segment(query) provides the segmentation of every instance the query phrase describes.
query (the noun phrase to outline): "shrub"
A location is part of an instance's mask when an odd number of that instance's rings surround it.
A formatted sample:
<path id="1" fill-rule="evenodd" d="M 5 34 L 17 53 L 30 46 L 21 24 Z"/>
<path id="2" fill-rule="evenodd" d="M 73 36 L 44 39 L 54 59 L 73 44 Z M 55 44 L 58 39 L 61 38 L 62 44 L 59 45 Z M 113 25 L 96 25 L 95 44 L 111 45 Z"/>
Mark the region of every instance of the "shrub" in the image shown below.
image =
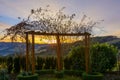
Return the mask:
<path id="1" fill-rule="evenodd" d="M 38 73 L 37 74 L 41 75 L 50 74 L 54 74 L 54 70 L 38 70 L 34 72 Z"/>
<path id="2" fill-rule="evenodd" d="M 79 70 L 64 70 L 64 74 L 72 76 L 82 76 L 83 71 Z"/>
<path id="3" fill-rule="evenodd" d="M 108 44 L 96 44 L 92 46 L 91 49 L 91 63 L 92 71 L 95 72 L 107 72 L 105 71 L 110 70 L 115 66 L 116 62 L 116 55 L 118 52 L 117 48 L 112 45 Z"/>
<path id="4" fill-rule="evenodd" d="M 44 61 L 45 61 L 44 58 L 38 56 L 37 58 L 37 62 L 36 69 L 38 70 L 42 70 Z"/>
<path id="5" fill-rule="evenodd" d="M 85 57 L 84 59 L 85 56 L 84 55 L 85 51 L 83 46 L 78 46 L 73 48 L 71 48 L 73 49 L 69 52 L 68 57 L 71 58 L 71 62 L 67 65 L 71 64 L 72 65 L 72 69 L 75 70 L 85 70 Z"/>
<path id="6" fill-rule="evenodd" d="M 64 71 L 55 71 L 55 77 L 58 78 L 63 78 L 64 76 Z"/>
<path id="7" fill-rule="evenodd" d="M 5 69 L 1 69 L 0 72 L 0 80 L 9 80 L 9 78 L 7 74 L 7 70 Z"/>
<path id="8" fill-rule="evenodd" d="M 44 69 L 50 69 L 50 64 L 49 57 L 46 57 L 45 60 L 45 64 Z"/>
<path id="9" fill-rule="evenodd" d="M 13 68 L 13 58 L 12 57 L 8 57 L 7 60 L 7 65 L 8 73 L 10 74 Z"/>
<path id="10" fill-rule="evenodd" d="M 94 73 L 96 72 L 89 74 L 88 75 L 85 71 L 82 75 L 83 80 L 103 80 L 103 75 L 100 73 L 96 73 L 98 72 Z"/>
<path id="11" fill-rule="evenodd" d="M 66 57 L 64 59 L 64 69 L 66 70 L 70 70 L 72 65 L 71 64 L 72 60 L 70 59 L 72 58 Z"/>
<path id="12" fill-rule="evenodd" d="M 25 71 L 26 69 L 26 57 L 24 56 L 23 55 L 20 59 L 20 65 L 22 70 Z"/>
<path id="13" fill-rule="evenodd" d="M 38 80 L 38 74 L 33 74 L 35 75 L 30 74 L 30 75 L 27 73 L 21 73 L 23 74 L 19 74 L 17 77 L 18 80 Z"/>
<path id="14" fill-rule="evenodd" d="M 51 69 L 56 69 L 56 63 L 57 65 L 56 61 L 57 63 L 56 58 L 57 57 L 50 57 L 50 61 L 52 61 L 50 63 Z"/>
<path id="15" fill-rule="evenodd" d="M 20 71 L 20 57 L 15 57 L 14 60 L 14 73 L 19 73 Z"/>

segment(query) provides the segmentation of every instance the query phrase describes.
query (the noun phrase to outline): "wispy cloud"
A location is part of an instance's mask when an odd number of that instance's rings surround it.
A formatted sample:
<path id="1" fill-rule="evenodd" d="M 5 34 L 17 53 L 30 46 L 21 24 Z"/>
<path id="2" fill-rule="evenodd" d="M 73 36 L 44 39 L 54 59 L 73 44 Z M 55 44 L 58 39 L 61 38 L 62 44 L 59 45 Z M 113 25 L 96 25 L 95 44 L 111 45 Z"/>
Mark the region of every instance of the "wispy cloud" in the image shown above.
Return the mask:
<path id="1" fill-rule="evenodd" d="M 0 16 L 1 16 L 5 17 L 3 18 L 0 17 L 0 22 L 3 22 L 11 25 L 12 23 L 13 25 L 18 22 L 19 20 L 17 21 L 17 17 L 20 17 L 25 18 L 30 14 L 30 10 L 33 9 L 40 8 L 38 7 L 43 7 L 43 9 L 46 5 L 50 5 L 53 10 L 57 10 L 64 6 L 66 7 L 65 12 L 69 14 L 75 13 L 80 16 L 84 14 L 88 15 L 87 16 L 92 18 L 92 19 L 97 21 L 98 20 L 104 19 L 105 20 L 102 24 L 101 22 L 102 25 L 97 25 L 100 26 L 104 27 L 104 30 L 106 30 L 106 33 L 104 34 L 112 34 L 116 32 L 116 30 L 119 31 L 120 29 L 120 14 L 119 16 L 120 10 L 120 0 L 0 0 Z M 78 17 L 76 18 L 80 18 L 82 17 Z M 13 20 L 14 22 L 12 22 Z M 17 22 L 15 22 L 16 20 Z"/>

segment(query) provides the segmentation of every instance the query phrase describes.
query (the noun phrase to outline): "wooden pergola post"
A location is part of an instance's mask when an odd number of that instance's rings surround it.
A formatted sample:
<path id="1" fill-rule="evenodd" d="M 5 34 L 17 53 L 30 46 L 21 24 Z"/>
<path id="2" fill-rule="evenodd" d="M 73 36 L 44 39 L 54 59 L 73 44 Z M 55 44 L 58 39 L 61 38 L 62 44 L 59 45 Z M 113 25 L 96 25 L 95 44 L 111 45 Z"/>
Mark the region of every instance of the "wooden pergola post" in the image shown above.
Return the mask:
<path id="1" fill-rule="evenodd" d="M 62 66 L 60 65 L 62 65 L 61 60 L 61 56 L 62 58 L 61 53 L 61 47 L 60 42 L 59 35 L 56 35 L 57 45 L 57 67 L 58 71 L 62 70 Z"/>
<path id="2" fill-rule="evenodd" d="M 34 47 L 34 32 L 32 32 L 32 74 L 34 74 L 35 70 L 35 60 Z"/>
<path id="3" fill-rule="evenodd" d="M 89 45 L 90 35 L 87 33 L 85 33 L 85 61 L 86 73 L 89 73 Z"/>
<path id="4" fill-rule="evenodd" d="M 31 31 L 27 31 L 29 32 L 26 32 L 26 70 L 27 72 L 29 67 L 28 64 L 29 66 L 28 59 L 29 51 L 28 38 L 28 34 L 31 34 L 32 36 L 32 72 L 34 75 L 35 69 L 35 60 L 34 47 L 34 43 L 35 45 L 34 40 L 34 35 L 43 35 L 52 36 L 56 36 L 57 46 L 57 67 L 58 71 L 62 70 L 63 66 L 62 68 L 62 60 L 61 49 L 60 40 L 59 36 L 85 36 L 85 61 L 86 73 L 90 72 L 89 71 L 89 51 L 90 47 L 89 49 L 90 43 L 90 34 L 88 33 L 66 33 L 68 34 L 64 33 L 58 33 L 60 34 L 56 33 L 44 33 Z"/>
<path id="5" fill-rule="evenodd" d="M 26 33 L 26 70 L 28 73 L 28 64 L 29 66 L 28 61 L 29 50 L 29 46 L 28 43 L 29 45 L 28 40 L 28 33 Z"/>

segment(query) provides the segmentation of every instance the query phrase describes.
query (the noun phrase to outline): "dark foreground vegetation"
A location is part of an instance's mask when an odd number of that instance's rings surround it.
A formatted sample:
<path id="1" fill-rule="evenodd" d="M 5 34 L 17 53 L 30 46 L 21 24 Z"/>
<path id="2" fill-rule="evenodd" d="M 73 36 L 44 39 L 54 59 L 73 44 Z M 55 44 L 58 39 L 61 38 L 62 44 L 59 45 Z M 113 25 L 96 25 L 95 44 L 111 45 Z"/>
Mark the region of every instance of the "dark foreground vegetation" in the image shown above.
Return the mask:
<path id="1" fill-rule="evenodd" d="M 73 47 L 69 53 L 68 54 L 68 55 L 63 57 L 63 61 L 62 66 L 63 64 L 63 70 L 61 71 L 57 71 L 57 60 L 56 62 L 57 58 L 55 56 L 53 57 L 46 57 L 36 56 L 36 57 L 35 74 L 36 72 L 39 76 L 38 79 L 46 80 L 57 80 L 59 77 L 62 80 L 78 80 L 85 79 L 82 76 L 85 71 L 85 63 L 84 46 L 75 46 L 77 47 Z M 93 74 L 95 72 L 99 72 L 103 74 L 101 75 L 107 75 L 104 77 L 109 76 L 104 73 L 108 72 L 111 72 L 116 65 L 117 61 L 116 63 L 117 59 L 116 56 L 118 52 L 117 48 L 111 45 L 107 44 L 93 44 L 95 45 L 91 46 L 90 53 L 90 61 L 91 65 L 90 66 L 90 70 L 92 73 Z M 16 56 L 12 57 L 8 56 L 9 57 L 0 57 L 0 69 L 1 67 L 0 76 L 1 80 L 4 78 L 4 80 L 9 80 L 6 78 L 12 79 L 10 80 L 15 80 L 17 78 L 21 77 L 21 75 L 23 76 L 28 75 L 32 75 L 31 70 L 31 65 L 29 65 L 29 72 L 25 72 L 26 62 L 25 56 Z M 24 79 L 20 79 L 18 80 L 22 80 Z M 31 62 L 30 59 L 29 62 Z M 101 79 L 103 78 L 102 76 Z"/>

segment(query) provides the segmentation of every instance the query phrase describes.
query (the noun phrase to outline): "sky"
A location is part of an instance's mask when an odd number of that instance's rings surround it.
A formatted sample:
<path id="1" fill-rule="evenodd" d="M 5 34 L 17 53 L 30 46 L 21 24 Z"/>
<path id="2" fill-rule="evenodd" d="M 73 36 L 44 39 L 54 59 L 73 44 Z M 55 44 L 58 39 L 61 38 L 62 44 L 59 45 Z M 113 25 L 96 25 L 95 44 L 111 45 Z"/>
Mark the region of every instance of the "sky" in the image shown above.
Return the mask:
<path id="1" fill-rule="evenodd" d="M 66 7 L 64 11 L 69 14 L 75 13 L 78 17 L 77 16 L 78 20 L 81 18 L 81 15 L 85 14 L 89 17 L 93 19 L 94 21 L 105 20 L 98 25 L 97 26 L 101 28 L 99 29 L 100 28 L 93 29 L 95 30 L 95 34 L 96 36 L 100 36 L 113 35 L 120 36 L 120 0 L 0 0 L 0 31 L 4 30 L 5 28 L 9 28 L 9 27 L 18 23 L 22 20 L 18 19 L 18 17 L 21 17 L 23 19 L 27 17 L 30 13 L 31 8 L 32 9 L 36 9 L 40 7 L 46 7 L 47 5 L 51 5 L 50 6 L 53 10 L 57 10 L 63 7 Z"/>

